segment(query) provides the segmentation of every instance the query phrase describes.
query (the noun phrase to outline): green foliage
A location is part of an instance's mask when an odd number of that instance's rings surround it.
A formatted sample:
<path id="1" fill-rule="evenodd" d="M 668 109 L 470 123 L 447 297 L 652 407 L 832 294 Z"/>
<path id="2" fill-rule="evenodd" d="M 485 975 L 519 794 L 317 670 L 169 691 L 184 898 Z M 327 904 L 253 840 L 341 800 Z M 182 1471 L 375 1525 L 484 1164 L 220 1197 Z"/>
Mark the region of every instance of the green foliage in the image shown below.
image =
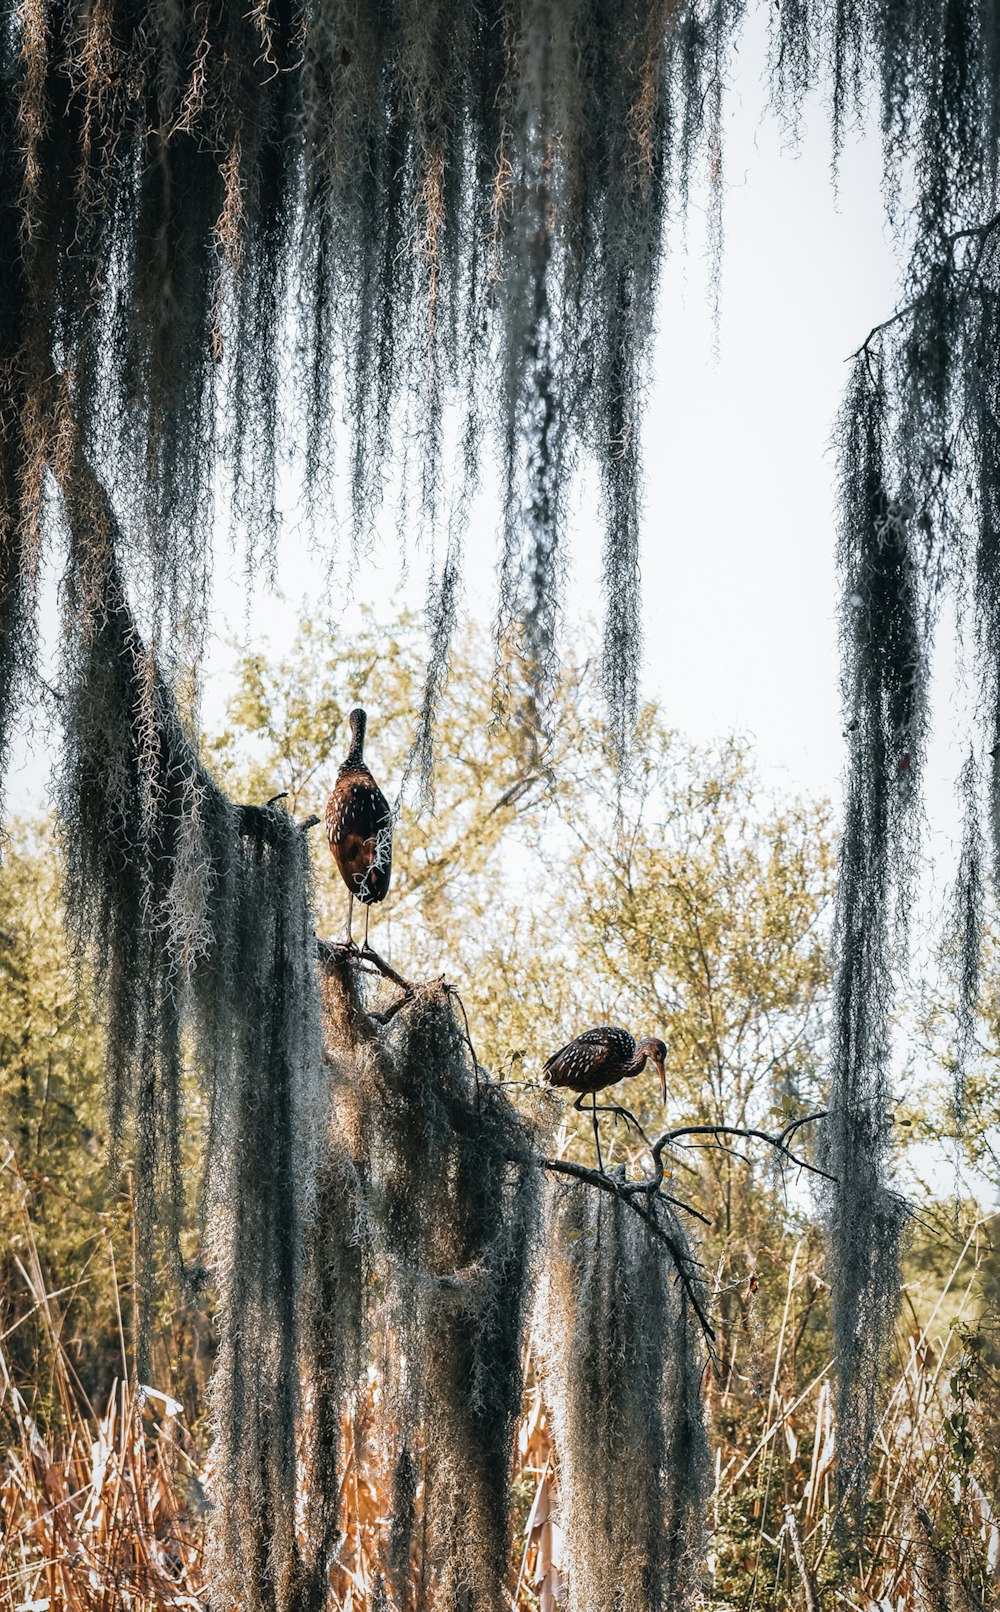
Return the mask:
<path id="1" fill-rule="evenodd" d="M 236 798 L 258 802 L 286 789 L 292 816 L 321 815 L 348 743 L 346 720 L 351 707 L 361 702 L 370 713 L 367 759 L 389 800 L 400 797 L 392 891 L 384 912 L 373 916 L 373 935 L 387 923 L 387 944 L 407 954 L 408 966 L 432 967 L 436 956 L 467 944 L 467 920 L 481 920 L 502 897 L 505 867 L 499 847 L 520 835 L 519 825 L 543 806 L 554 769 L 568 754 L 568 736 L 547 745 L 530 726 L 490 724 L 493 659 L 488 643 L 465 637 L 454 674 L 443 694 L 437 743 L 434 812 L 408 786 L 413 711 L 419 706 L 423 673 L 416 622 L 406 611 L 388 631 L 368 618 L 354 636 L 332 634 L 310 619 L 303 623 L 289 652 L 273 664 L 260 654 L 242 660 L 224 732 L 206 744 L 206 755 L 225 788 Z M 320 828 L 311 837 L 319 928 L 332 938 L 342 932 L 346 898 Z"/>
<path id="2" fill-rule="evenodd" d="M 75 1369 L 92 1395 L 106 1389 L 110 1375 L 121 1370 L 110 1254 L 117 1215 L 107 1199 L 102 1037 L 86 979 L 80 979 L 61 910 L 58 848 L 46 824 L 13 824 L 0 884 L 0 1135 L 5 1156 L 0 1171 L 1 1220 L 9 1232 L 0 1248 L 5 1353 L 19 1383 L 37 1385 L 34 1413 L 44 1421 L 48 1408 L 40 1361 L 47 1355 L 32 1315 L 31 1273 L 21 1274 L 29 1246 L 19 1215 L 27 1216 L 46 1285 L 66 1294 L 63 1341 Z M 128 1250 L 122 1237 L 116 1252 Z"/>
<path id="3" fill-rule="evenodd" d="M 960 1184 L 967 1176 L 978 1188 L 1000 1176 L 1000 1100 L 997 1074 L 1000 1061 L 1000 955 L 995 903 L 990 897 L 978 923 L 975 968 L 978 984 L 970 1013 L 965 937 L 960 885 L 954 923 L 943 938 L 936 977 L 922 996 L 917 1015 L 920 1034 L 915 1057 L 948 1071 L 951 1089 L 921 1093 L 921 1100 L 907 1107 L 906 1118 L 917 1140 L 945 1140 L 952 1152 Z"/>

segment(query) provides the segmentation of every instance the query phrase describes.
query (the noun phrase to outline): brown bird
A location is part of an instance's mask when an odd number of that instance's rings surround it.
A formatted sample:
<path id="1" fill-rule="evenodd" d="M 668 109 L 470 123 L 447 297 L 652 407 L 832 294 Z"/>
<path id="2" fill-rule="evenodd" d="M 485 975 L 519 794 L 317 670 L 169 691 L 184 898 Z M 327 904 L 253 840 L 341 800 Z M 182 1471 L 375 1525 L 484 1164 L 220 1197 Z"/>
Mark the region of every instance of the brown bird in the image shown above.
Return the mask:
<path id="1" fill-rule="evenodd" d="M 665 1061 L 667 1049 L 661 1039 L 649 1038 L 638 1044 L 630 1032 L 620 1027 L 601 1026 L 586 1031 L 548 1058 L 543 1069 L 544 1078 L 551 1085 L 580 1093 L 573 1106 L 581 1111 L 584 1098 L 590 1094 L 599 1168 L 603 1171 L 597 1120 L 597 1112 L 611 1112 L 637 1124 L 628 1110 L 616 1105 L 597 1107 L 596 1096 L 598 1091 L 642 1072 L 648 1059 L 653 1062 L 659 1073 L 662 1098 L 666 1101 Z"/>
<path id="2" fill-rule="evenodd" d="M 390 885 L 392 853 L 392 811 L 363 759 L 367 719 L 364 709 L 357 708 L 350 713 L 351 745 L 345 761 L 341 766 L 326 811 L 327 836 L 336 864 L 350 893 L 347 945 L 353 946 L 352 929 L 353 905 L 356 898 L 365 906 L 365 930 L 364 949 L 368 947 L 369 905 L 384 900 Z"/>

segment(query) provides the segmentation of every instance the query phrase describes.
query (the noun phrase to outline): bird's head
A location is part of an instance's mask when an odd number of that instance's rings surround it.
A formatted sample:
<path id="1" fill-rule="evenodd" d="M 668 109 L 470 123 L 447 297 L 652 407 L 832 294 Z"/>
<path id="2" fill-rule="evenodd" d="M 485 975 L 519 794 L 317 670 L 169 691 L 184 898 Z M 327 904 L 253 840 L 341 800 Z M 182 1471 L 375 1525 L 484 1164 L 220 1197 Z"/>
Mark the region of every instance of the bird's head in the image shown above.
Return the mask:
<path id="1" fill-rule="evenodd" d="M 666 1088 L 665 1061 L 667 1053 L 667 1047 L 661 1039 L 651 1038 L 642 1042 L 637 1051 L 645 1055 L 657 1067 L 661 1088 L 661 1095 L 665 1106 L 666 1100 Z"/>
<path id="2" fill-rule="evenodd" d="M 349 720 L 352 740 L 350 750 L 350 757 L 358 761 L 362 760 L 366 731 L 367 720 L 365 710 L 359 707 L 350 711 Z"/>

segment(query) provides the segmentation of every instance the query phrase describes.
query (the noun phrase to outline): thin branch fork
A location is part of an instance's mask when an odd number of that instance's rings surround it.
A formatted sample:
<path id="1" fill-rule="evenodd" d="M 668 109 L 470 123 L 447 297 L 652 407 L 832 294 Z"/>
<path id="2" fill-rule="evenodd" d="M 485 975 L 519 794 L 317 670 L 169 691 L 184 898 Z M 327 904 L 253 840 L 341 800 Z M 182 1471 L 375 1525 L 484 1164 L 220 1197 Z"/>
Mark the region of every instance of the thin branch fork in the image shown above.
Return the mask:
<path id="1" fill-rule="evenodd" d="M 864 341 L 845 361 L 849 362 L 863 355 L 868 356 L 871 344 L 876 337 L 905 319 L 917 310 L 928 293 L 924 290 L 882 322 L 871 329 Z M 949 249 L 957 242 L 964 239 L 976 239 L 980 245 L 970 272 L 974 276 L 978 270 L 987 240 L 1000 226 L 1000 213 L 986 222 L 954 231 L 946 238 Z"/>
<path id="2" fill-rule="evenodd" d="M 652 1175 L 632 1181 L 613 1181 L 613 1188 L 620 1196 L 659 1195 L 708 1223 L 705 1218 L 680 1200 L 669 1198 L 660 1191 L 665 1173 L 663 1153 L 667 1147 L 678 1144 L 688 1137 L 705 1136 L 715 1138 L 719 1147 L 723 1145 L 719 1139 L 724 1136 L 761 1141 L 774 1148 L 795 1166 L 830 1181 L 838 1181 L 837 1177 L 804 1159 L 791 1150 L 788 1143 L 794 1133 L 805 1125 L 827 1117 L 827 1111 L 818 1111 L 794 1120 L 776 1135 L 756 1128 L 715 1124 L 684 1126 L 665 1132 L 649 1146 L 655 1168 Z M 570 1164 L 566 1161 L 546 1161 L 546 1167 L 557 1167 L 560 1171 L 597 1184 L 614 1179 L 597 1171 Z"/>
<path id="3" fill-rule="evenodd" d="M 749 1140 L 759 1140 L 774 1148 L 796 1166 L 829 1181 L 837 1181 L 837 1177 L 802 1158 L 790 1149 L 788 1142 L 798 1129 L 805 1125 L 827 1117 L 827 1111 L 819 1111 L 794 1120 L 779 1133 L 775 1135 L 756 1128 L 715 1124 L 687 1126 L 663 1133 L 652 1145 L 651 1150 L 656 1168 L 655 1174 L 644 1182 L 630 1183 L 630 1191 L 655 1191 L 663 1179 L 664 1169 L 662 1155 L 665 1148 L 693 1136 L 709 1136 L 717 1140 L 725 1135 Z"/>
<path id="4" fill-rule="evenodd" d="M 753 1127 L 718 1125 L 683 1126 L 664 1133 L 650 1146 L 655 1168 L 652 1176 L 628 1182 L 621 1173 L 610 1174 L 565 1160 L 544 1158 L 541 1162 L 544 1169 L 594 1187 L 617 1197 L 631 1208 L 669 1250 L 679 1278 L 711 1348 L 716 1336 L 699 1299 L 687 1267 L 691 1262 L 657 1220 L 652 1206 L 657 1200 L 664 1201 L 690 1214 L 707 1225 L 707 1218 L 691 1206 L 662 1192 L 661 1188 L 665 1173 L 663 1155 L 665 1149 L 691 1136 L 710 1136 L 721 1146 L 720 1137 L 727 1136 L 762 1141 L 774 1148 L 796 1166 L 829 1180 L 837 1178 L 793 1153 L 788 1144 L 792 1136 L 805 1125 L 827 1116 L 825 1110 L 794 1119 L 777 1136 Z M 647 1206 L 643 1207 L 637 1200 L 646 1197 Z"/>
<path id="5" fill-rule="evenodd" d="M 397 986 L 402 994 L 384 1010 L 369 1012 L 368 1017 L 384 1026 L 414 997 L 417 987 L 398 973 L 383 957 L 367 944 L 361 948 L 342 942 L 332 942 L 324 940 L 317 936 L 315 942 L 317 959 L 326 970 L 334 972 L 349 966 L 357 968 L 362 972 L 379 975 Z"/>

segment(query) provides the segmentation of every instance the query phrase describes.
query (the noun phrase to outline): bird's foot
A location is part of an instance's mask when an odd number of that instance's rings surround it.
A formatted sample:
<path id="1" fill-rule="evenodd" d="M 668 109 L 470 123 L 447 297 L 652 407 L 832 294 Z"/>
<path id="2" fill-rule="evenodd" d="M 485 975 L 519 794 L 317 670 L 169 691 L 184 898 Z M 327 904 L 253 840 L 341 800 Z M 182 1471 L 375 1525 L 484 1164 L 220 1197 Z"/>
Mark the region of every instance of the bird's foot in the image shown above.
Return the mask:
<path id="1" fill-rule="evenodd" d="M 615 1128 L 620 1118 L 625 1124 L 627 1129 L 634 1128 L 638 1135 L 642 1137 L 644 1141 L 648 1140 L 642 1126 L 632 1112 L 620 1105 L 613 1105 L 598 1111 L 612 1113 Z"/>
<path id="2" fill-rule="evenodd" d="M 380 974 L 403 990 L 408 996 L 412 996 L 414 988 L 412 983 L 403 977 L 370 945 L 366 939 L 360 948 L 354 947 L 359 961 L 363 961 Z"/>

